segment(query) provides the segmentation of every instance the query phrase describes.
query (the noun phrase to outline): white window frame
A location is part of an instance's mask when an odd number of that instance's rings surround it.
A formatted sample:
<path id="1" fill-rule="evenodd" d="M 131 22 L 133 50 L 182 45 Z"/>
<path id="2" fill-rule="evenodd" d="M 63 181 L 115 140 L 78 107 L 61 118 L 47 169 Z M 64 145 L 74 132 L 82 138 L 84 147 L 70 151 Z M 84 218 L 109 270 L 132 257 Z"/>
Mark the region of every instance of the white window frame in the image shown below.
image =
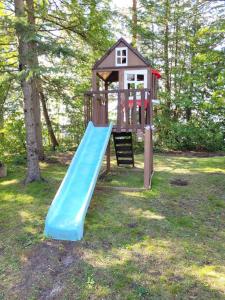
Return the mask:
<path id="1" fill-rule="evenodd" d="M 144 84 L 144 88 L 147 88 L 147 81 L 148 71 L 146 70 L 127 70 L 129 71 L 124 71 L 124 89 L 128 89 L 128 84 L 130 83 L 134 83 L 135 85 L 135 90 L 136 88 L 136 84 L 141 83 L 143 82 Z M 135 75 L 135 79 L 136 80 L 132 81 L 127 80 L 127 75 Z M 142 81 L 137 81 L 137 75 L 144 75 L 144 80 Z M 131 100 L 134 98 L 131 96 L 128 98 Z"/>
<path id="2" fill-rule="evenodd" d="M 126 47 L 119 47 L 115 48 L 115 65 L 118 66 L 127 66 L 128 64 L 128 48 Z M 117 51 L 121 51 L 121 54 L 123 50 L 126 50 L 126 56 L 123 56 L 122 54 L 119 56 L 118 57 Z M 117 63 L 117 58 L 120 57 L 121 59 L 121 64 Z M 122 58 L 126 57 L 124 58 L 126 58 L 126 63 L 122 63 Z"/>

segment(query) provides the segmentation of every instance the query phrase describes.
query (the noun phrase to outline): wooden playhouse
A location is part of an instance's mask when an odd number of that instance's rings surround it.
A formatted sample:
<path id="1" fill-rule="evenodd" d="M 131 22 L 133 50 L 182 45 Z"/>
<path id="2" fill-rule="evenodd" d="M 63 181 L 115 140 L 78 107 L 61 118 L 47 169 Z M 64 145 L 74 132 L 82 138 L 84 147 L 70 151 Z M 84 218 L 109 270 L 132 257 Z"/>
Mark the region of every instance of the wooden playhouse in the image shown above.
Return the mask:
<path id="1" fill-rule="evenodd" d="M 132 139 L 132 134 L 137 134 L 139 138 L 144 138 L 144 187 L 148 189 L 151 185 L 151 179 L 153 172 L 153 146 L 152 142 L 153 108 L 153 102 L 157 97 L 158 80 L 161 76 L 157 70 L 152 69 L 150 63 L 134 48 L 121 37 L 92 68 L 92 90 L 85 93 L 85 123 L 92 121 L 95 126 L 105 126 L 112 122 L 114 127 L 112 131 L 115 148 L 116 157 L 118 166 L 127 165 L 134 166 L 134 157 Z M 110 146 L 108 146 L 107 155 L 107 171 L 110 171 Z"/>

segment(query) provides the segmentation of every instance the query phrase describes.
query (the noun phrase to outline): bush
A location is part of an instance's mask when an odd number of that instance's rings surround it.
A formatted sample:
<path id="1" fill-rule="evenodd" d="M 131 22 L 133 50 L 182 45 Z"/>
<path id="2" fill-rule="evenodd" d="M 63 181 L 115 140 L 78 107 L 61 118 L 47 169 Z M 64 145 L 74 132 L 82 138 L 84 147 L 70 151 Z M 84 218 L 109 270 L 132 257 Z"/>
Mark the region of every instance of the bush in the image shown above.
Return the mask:
<path id="1" fill-rule="evenodd" d="M 175 150 L 210 151 L 221 151 L 225 150 L 224 133 L 221 129 L 221 124 L 211 121 L 204 122 L 204 121 L 199 122 L 195 120 L 192 120 L 187 123 L 175 122 L 168 123 L 166 129 L 162 126 L 157 135 L 156 147 L 163 150 L 168 149 Z"/>

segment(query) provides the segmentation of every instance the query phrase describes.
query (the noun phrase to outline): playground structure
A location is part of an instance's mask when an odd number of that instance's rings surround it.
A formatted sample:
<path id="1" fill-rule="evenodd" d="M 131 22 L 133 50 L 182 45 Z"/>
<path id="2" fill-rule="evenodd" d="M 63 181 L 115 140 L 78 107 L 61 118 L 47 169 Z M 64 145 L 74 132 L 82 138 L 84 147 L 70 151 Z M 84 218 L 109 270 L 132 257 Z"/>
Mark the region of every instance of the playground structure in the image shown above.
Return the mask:
<path id="1" fill-rule="evenodd" d="M 158 80 L 161 76 L 157 70 L 152 69 L 150 64 L 141 54 L 121 37 L 107 52 L 100 60 L 95 63 L 92 72 L 92 91 L 85 93 L 85 120 L 86 126 L 90 120 L 97 126 L 106 126 L 113 121 L 113 129 L 112 130 L 116 156 L 118 166 L 123 165 L 130 165 L 134 166 L 134 158 L 132 140 L 132 133 L 136 134 L 140 137 L 144 139 L 144 187 L 148 189 L 151 185 L 151 179 L 153 172 L 153 147 L 152 143 L 153 107 L 153 102 L 157 97 Z M 107 171 L 110 171 L 110 150 L 108 145 L 107 156 Z M 117 88 L 109 90 L 109 86 L 117 83 Z M 113 120 L 110 115 L 113 107 L 115 107 Z M 113 101 L 116 105 L 110 105 Z"/>
<path id="2" fill-rule="evenodd" d="M 161 77 L 158 71 L 152 69 L 148 61 L 135 49 L 122 38 L 114 44 L 100 60 L 95 63 L 92 73 L 92 90 L 85 93 L 85 101 L 84 105 L 85 123 L 87 127 L 85 133 L 67 172 L 65 177 L 49 209 L 45 224 L 45 235 L 54 239 L 75 241 L 81 239 L 83 235 L 84 222 L 87 210 L 92 197 L 105 153 L 107 158 L 106 171 L 110 171 L 110 136 L 113 135 L 116 157 L 118 166 L 126 165 L 134 167 L 134 157 L 132 139 L 132 134 L 136 134 L 140 137 L 144 139 L 144 186 L 146 189 L 150 188 L 153 171 L 153 147 L 152 142 L 153 108 L 153 102 L 157 97 L 157 90 L 158 78 Z M 108 86 L 117 84 L 117 87 L 110 90 Z"/>

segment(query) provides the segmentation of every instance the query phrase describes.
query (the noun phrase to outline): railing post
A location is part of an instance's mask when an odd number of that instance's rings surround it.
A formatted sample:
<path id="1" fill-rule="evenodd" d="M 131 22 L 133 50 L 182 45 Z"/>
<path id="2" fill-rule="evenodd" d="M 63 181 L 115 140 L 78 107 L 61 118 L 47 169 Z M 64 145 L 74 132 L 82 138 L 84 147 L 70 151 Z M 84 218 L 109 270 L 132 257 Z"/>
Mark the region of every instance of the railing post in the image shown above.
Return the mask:
<path id="1" fill-rule="evenodd" d="M 143 89 L 141 92 L 141 127 L 143 132 L 144 132 L 145 120 L 144 116 L 145 108 L 145 92 Z"/>
<path id="2" fill-rule="evenodd" d="M 127 89 L 125 92 L 125 98 L 124 96 L 125 100 L 125 116 L 126 130 L 128 130 L 129 120 L 129 106 L 128 108 L 129 95 Z"/>
<path id="3" fill-rule="evenodd" d="M 122 109 L 121 102 L 121 93 L 122 92 L 118 91 L 118 100 L 117 115 L 117 121 L 118 131 L 121 131 L 121 113 L 122 115 L 121 107 Z"/>
<path id="4" fill-rule="evenodd" d="M 138 129 L 136 127 L 137 123 L 137 118 L 136 114 L 137 112 L 136 105 L 137 107 L 136 100 L 136 90 L 134 93 L 133 103 L 132 112 L 132 129 L 133 131 Z"/>
<path id="5" fill-rule="evenodd" d="M 107 92 L 105 95 L 105 122 L 108 126 L 109 121 L 108 110 L 108 82 L 105 82 L 105 89 Z"/>

